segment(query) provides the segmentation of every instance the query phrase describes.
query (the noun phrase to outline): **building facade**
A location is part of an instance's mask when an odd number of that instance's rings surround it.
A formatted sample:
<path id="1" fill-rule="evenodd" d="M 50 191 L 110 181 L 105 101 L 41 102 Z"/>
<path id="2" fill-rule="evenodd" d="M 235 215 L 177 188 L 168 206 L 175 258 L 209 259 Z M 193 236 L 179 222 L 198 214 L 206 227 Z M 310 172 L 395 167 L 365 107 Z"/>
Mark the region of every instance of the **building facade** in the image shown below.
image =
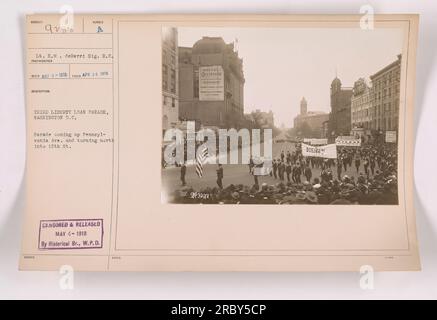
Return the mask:
<path id="1" fill-rule="evenodd" d="M 322 134 L 321 138 L 329 138 L 329 116 L 331 115 L 328 115 L 328 120 L 324 122 L 323 121 L 322 128 Z"/>
<path id="2" fill-rule="evenodd" d="M 304 96 L 300 103 L 300 114 L 294 118 L 294 126 L 296 133 L 300 136 L 319 138 L 323 137 L 323 132 L 324 122 L 329 121 L 329 114 L 321 111 L 308 111 L 308 105 Z"/>
<path id="3" fill-rule="evenodd" d="M 243 71 L 243 60 L 238 57 L 238 52 L 235 51 L 233 43 L 227 45 L 221 37 L 204 37 L 196 42 L 192 48 L 184 47 L 179 47 L 179 118 L 186 120 L 194 120 L 204 126 L 212 126 L 222 128 L 239 128 L 243 126 L 245 122 L 244 111 L 244 85 L 245 81 Z M 202 100 L 200 93 L 202 90 L 202 83 L 199 79 L 199 70 L 208 66 L 218 66 L 223 72 L 224 81 L 222 98 L 210 100 Z"/>
<path id="4" fill-rule="evenodd" d="M 169 27 L 164 27 L 162 30 L 162 127 L 163 131 L 177 126 L 179 118 L 179 106 L 178 95 L 179 91 L 178 86 L 178 39 L 177 28 Z"/>
<path id="5" fill-rule="evenodd" d="M 372 87 L 372 117 L 371 128 L 380 132 L 391 131 L 398 131 L 400 94 L 400 83 L 401 61 L 401 55 L 398 55 L 398 59 L 374 74 L 370 76 Z"/>
<path id="6" fill-rule="evenodd" d="M 372 110 L 372 90 L 368 85 L 364 78 L 360 78 L 354 83 L 353 92 L 351 99 L 351 121 L 352 129 L 356 129 L 360 128 L 366 131 L 372 129 L 372 123 L 373 119 Z"/>
<path id="7" fill-rule="evenodd" d="M 352 88 L 342 87 L 342 84 L 339 78 L 336 77 L 331 83 L 330 94 L 331 111 L 329 121 L 329 134 L 331 138 L 341 135 L 349 135 L 351 131 L 351 99 L 353 92 Z"/>

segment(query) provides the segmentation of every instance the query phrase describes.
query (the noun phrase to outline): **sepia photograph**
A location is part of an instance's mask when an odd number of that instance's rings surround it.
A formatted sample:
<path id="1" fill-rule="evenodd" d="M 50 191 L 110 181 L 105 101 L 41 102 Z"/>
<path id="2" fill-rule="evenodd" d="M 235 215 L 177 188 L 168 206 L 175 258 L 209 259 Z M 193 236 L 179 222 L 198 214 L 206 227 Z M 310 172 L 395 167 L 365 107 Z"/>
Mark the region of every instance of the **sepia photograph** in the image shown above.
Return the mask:
<path id="1" fill-rule="evenodd" d="M 398 205 L 398 145 L 401 90 L 401 66 L 405 35 L 403 28 L 384 28 L 364 29 L 358 26 L 342 28 L 290 28 L 184 27 L 166 26 L 162 28 L 162 159 L 161 168 L 162 202 L 178 204 L 323 204 Z"/>
<path id="2" fill-rule="evenodd" d="M 418 15 L 374 15 L 370 13 L 361 15 L 208 15 L 77 15 L 74 20 L 76 28 L 59 31 L 60 15 L 33 14 L 26 17 L 27 34 L 26 65 L 27 135 L 25 189 L 25 214 L 20 265 L 21 270 L 53 270 L 70 263 L 80 271 L 266 271 L 273 272 L 357 271 L 370 264 L 376 271 L 420 270 L 415 219 L 414 140 L 414 112 Z"/>

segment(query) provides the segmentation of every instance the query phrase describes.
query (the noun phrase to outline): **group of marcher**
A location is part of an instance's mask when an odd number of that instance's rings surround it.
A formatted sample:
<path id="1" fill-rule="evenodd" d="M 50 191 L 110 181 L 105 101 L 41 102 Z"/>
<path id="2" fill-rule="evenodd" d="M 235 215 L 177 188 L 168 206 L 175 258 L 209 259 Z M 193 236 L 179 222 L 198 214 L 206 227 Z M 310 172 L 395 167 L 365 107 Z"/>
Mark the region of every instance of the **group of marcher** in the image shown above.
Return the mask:
<path id="1" fill-rule="evenodd" d="M 304 157 L 298 144 L 294 151 L 282 151 L 279 156 L 271 161 L 271 169 L 269 175 L 279 182 L 270 185 L 266 183 L 259 184 L 259 176 L 254 173 L 256 166 L 251 158 L 249 165 L 249 172 L 254 176 L 254 184 L 250 186 L 240 184 L 236 185 L 232 184 L 223 189 L 223 169 L 220 165 L 217 171 L 217 187 L 209 187 L 198 190 L 187 187 L 184 178 L 182 182 L 184 187 L 175 193 L 172 201 L 179 203 L 197 203 L 288 204 L 398 204 L 397 171 L 397 150 L 395 145 L 382 144 L 380 145 L 364 145 L 360 147 L 338 147 L 337 159 L 328 159 L 312 157 Z M 313 177 L 315 169 L 321 172 L 319 176 Z"/>

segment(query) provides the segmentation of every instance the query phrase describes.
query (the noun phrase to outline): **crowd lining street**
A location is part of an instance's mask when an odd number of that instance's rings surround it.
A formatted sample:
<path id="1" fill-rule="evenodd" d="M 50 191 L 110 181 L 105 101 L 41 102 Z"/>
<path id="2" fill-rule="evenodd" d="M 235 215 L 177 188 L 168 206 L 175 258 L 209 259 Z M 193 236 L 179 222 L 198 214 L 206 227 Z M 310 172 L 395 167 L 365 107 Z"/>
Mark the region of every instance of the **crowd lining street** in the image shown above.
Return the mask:
<path id="1" fill-rule="evenodd" d="M 254 174 L 254 164 L 235 164 L 223 165 L 221 169 L 215 164 L 205 164 L 203 170 L 203 177 L 199 178 L 196 174 L 194 166 L 187 166 L 183 178 L 181 167 L 170 167 L 162 170 L 162 183 L 169 202 L 184 203 L 207 203 L 276 204 L 332 204 L 398 204 L 397 185 L 397 157 L 395 144 L 364 145 L 360 147 L 337 147 L 338 159 L 330 159 L 303 157 L 300 151 L 299 144 L 289 142 L 273 143 L 273 162 L 270 174 L 258 176 Z"/>

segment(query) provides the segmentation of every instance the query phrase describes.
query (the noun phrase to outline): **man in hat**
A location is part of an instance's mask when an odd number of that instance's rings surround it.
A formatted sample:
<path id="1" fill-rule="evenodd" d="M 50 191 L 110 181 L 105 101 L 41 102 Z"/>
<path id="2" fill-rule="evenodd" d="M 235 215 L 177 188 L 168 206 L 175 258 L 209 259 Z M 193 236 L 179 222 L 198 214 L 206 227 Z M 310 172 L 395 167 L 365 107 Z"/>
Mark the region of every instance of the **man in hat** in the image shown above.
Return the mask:
<path id="1" fill-rule="evenodd" d="M 341 180 L 342 168 L 342 162 L 340 157 L 337 161 L 337 179 L 340 180 Z"/>
<path id="2" fill-rule="evenodd" d="M 366 176 L 369 176 L 369 163 L 370 165 L 368 157 L 365 157 L 364 160 L 363 165 L 364 163 L 364 169 Z"/>
<path id="3" fill-rule="evenodd" d="M 182 186 L 186 186 L 186 182 L 185 178 L 186 174 L 186 165 L 184 161 L 181 166 L 180 173 L 180 178 L 182 185 Z"/>
<path id="4" fill-rule="evenodd" d="M 277 179 L 278 164 L 276 160 L 274 159 L 272 163 L 273 173 L 274 178 Z"/>
<path id="5" fill-rule="evenodd" d="M 282 181 L 284 181 L 284 177 L 285 167 L 284 162 L 281 161 L 278 166 L 278 170 L 280 179 Z"/>
<path id="6" fill-rule="evenodd" d="M 291 163 L 289 162 L 287 162 L 286 165 L 285 170 L 287 178 L 287 181 L 290 182 L 290 175 L 292 171 Z"/>
<path id="7" fill-rule="evenodd" d="M 360 166 L 361 162 L 360 157 L 357 155 L 355 158 L 355 163 L 356 171 L 358 174 Z"/>
<path id="8" fill-rule="evenodd" d="M 253 158 L 254 157 L 250 156 L 249 163 L 249 170 L 250 174 L 252 171 L 253 166 L 254 168 L 254 163 Z"/>
<path id="9" fill-rule="evenodd" d="M 259 186 L 258 174 L 257 176 L 253 170 L 254 182 L 254 184 L 257 186 Z"/>
<path id="10" fill-rule="evenodd" d="M 326 171 L 327 179 L 327 181 L 329 181 L 333 180 L 333 176 L 332 172 L 330 168 L 329 167 Z"/>
<path id="11" fill-rule="evenodd" d="M 374 156 L 370 157 L 370 170 L 372 174 L 372 177 L 375 173 L 375 170 L 376 162 L 374 157 L 372 157 Z"/>
<path id="12" fill-rule="evenodd" d="M 293 167 L 292 174 L 292 178 L 293 182 L 298 183 L 302 182 L 300 180 L 301 171 L 300 164 L 298 161 Z"/>
<path id="13" fill-rule="evenodd" d="M 309 165 L 309 164 L 305 167 L 304 172 L 304 174 L 306 178 L 307 181 L 310 182 L 312 177 L 312 171 Z"/>
<path id="14" fill-rule="evenodd" d="M 286 162 L 291 162 L 291 156 L 290 151 L 287 151 L 286 156 Z"/>
<path id="15" fill-rule="evenodd" d="M 217 184 L 220 189 L 223 189 L 223 182 L 222 184 L 223 176 L 223 169 L 222 164 L 218 164 L 218 169 L 216 170 L 217 176 Z"/>
<path id="16" fill-rule="evenodd" d="M 343 154 L 342 159 L 342 161 L 345 173 L 347 171 L 348 157 L 346 154 Z"/>

